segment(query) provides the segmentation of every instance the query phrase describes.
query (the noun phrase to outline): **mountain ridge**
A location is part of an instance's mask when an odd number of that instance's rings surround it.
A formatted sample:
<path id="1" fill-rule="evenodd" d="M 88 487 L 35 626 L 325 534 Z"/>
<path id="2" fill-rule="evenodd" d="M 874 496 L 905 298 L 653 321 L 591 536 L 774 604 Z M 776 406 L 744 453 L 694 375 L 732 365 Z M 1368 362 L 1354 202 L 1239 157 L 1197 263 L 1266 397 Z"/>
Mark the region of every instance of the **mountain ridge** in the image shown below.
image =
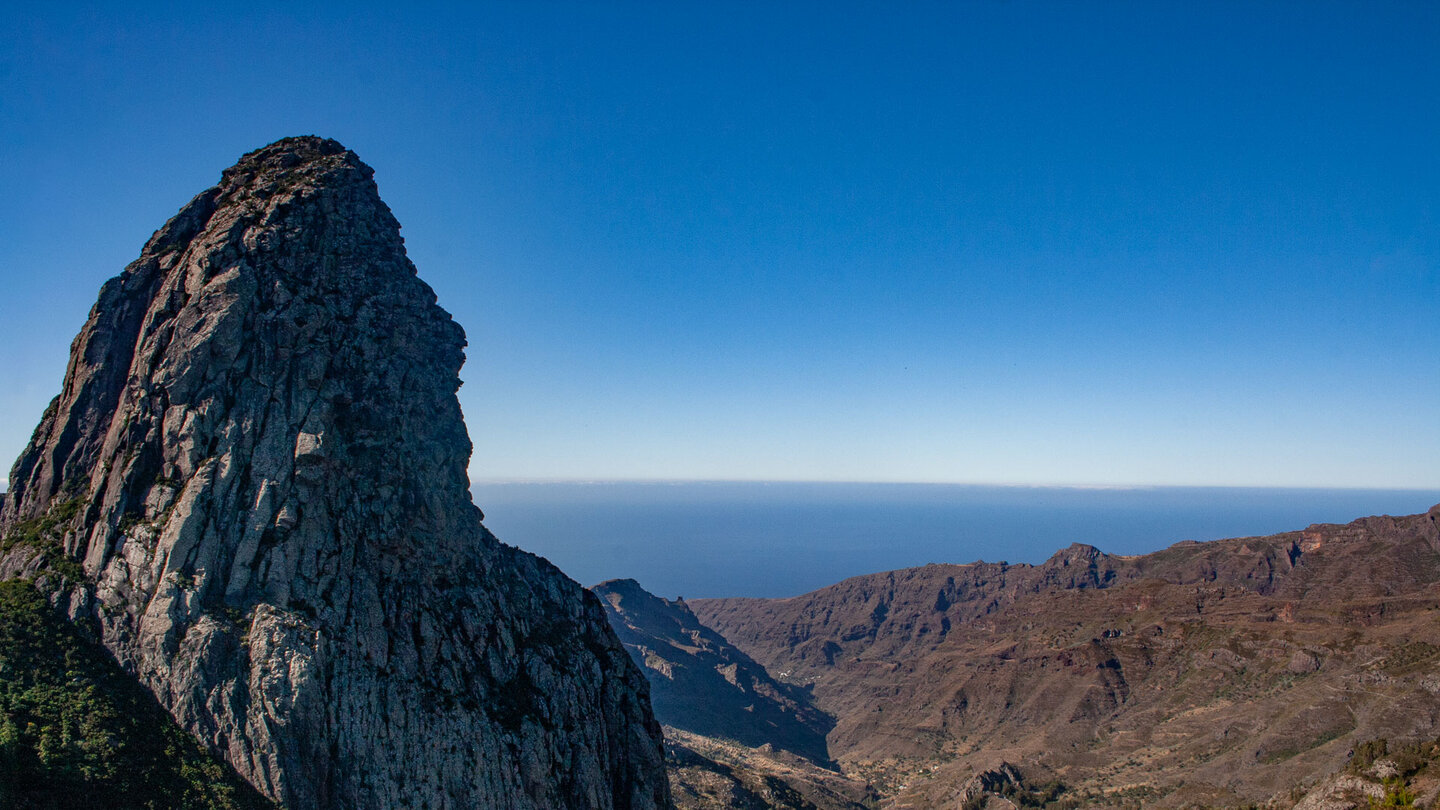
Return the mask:
<path id="1" fill-rule="evenodd" d="M 1003 759 L 1045 779 L 1061 777 L 1096 804 L 1124 806 L 1118 790 L 1146 790 L 1146 805 L 1222 804 L 1264 800 L 1335 771 L 1345 761 L 1345 746 L 1373 737 L 1421 739 L 1440 719 L 1440 686 L 1402 660 L 1436 661 L 1440 638 L 1429 618 L 1440 606 L 1440 516 L 1440 505 L 1421 515 L 1373 517 L 1262 537 L 1180 543 L 1149 555 L 1116 557 L 1077 543 L 1039 564 L 939 564 L 854 577 L 810 593 L 783 599 L 693 599 L 688 603 L 699 618 L 782 680 L 809 687 L 817 706 L 838 718 L 827 743 L 846 773 L 876 783 L 890 806 L 927 806 L 957 799 L 976 774 Z M 1232 731 L 1216 741 L 1199 732 L 1192 719 L 1203 715 Z M 1376 656 L 1400 669 L 1375 672 Z M 1334 725 L 1357 711 L 1353 725 Z"/>

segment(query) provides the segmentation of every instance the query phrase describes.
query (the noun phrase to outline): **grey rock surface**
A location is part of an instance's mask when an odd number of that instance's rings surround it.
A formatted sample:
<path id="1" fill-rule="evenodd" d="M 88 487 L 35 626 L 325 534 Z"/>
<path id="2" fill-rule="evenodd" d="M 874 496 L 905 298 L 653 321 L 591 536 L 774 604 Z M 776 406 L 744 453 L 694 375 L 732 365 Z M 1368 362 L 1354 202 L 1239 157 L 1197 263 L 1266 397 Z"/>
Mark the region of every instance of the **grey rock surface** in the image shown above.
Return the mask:
<path id="1" fill-rule="evenodd" d="M 456 399 L 465 338 L 407 259 L 396 220 L 378 196 L 371 170 L 335 141 L 309 137 L 286 139 L 247 155 L 150 238 L 139 259 L 107 283 L 74 345 L 63 386 L 10 475 L 0 527 L 32 525 L 64 508 L 79 510 L 52 531 L 85 576 L 43 579 L 73 618 L 93 626 L 116 659 L 143 682 L 174 717 L 263 791 L 292 808 L 654 808 L 670 806 L 659 727 L 651 715 L 646 682 L 610 629 L 600 602 L 544 560 L 504 545 L 486 530 L 469 494 L 466 467 L 472 449 Z M 0 558 L 0 576 L 35 574 L 46 558 L 22 543 Z"/>

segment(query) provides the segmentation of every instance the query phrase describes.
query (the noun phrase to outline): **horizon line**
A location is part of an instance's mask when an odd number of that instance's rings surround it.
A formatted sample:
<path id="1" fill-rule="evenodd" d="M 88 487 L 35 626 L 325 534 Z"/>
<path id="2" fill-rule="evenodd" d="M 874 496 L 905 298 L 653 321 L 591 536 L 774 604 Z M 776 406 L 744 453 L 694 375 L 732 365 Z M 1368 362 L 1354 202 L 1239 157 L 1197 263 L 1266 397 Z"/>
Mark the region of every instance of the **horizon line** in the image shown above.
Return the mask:
<path id="1" fill-rule="evenodd" d="M 1411 486 L 1201 483 L 1056 483 L 961 481 L 800 479 L 728 478 L 641 478 L 621 477 L 611 478 L 589 477 L 496 476 L 492 477 L 468 477 L 468 487 L 516 485 L 575 485 L 598 486 L 621 485 L 718 485 L 723 484 L 869 486 L 911 486 L 1119 491 L 1170 489 L 1324 490 L 1365 492 L 1375 491 L 1440 493 L 1440 486 Z M 8 495 L 8 479 L 0 479 L 0 496 Z"/>
<path id="2" fill-rule="evenodd" d="M 862 486 L 936 486 L 1029 489 L 1118 490 L 1171 489 L 1251 489 L 1424 492 L 1440 493 L 1440 485 L 1416 486 L 1282 484 L 1188 483 L 1056 483 L 964 481 L 801 479 L 732 478 L 564 477 L 530 476 L 470 477 L 470 486 L 523 485 L 649 485 L 772 484 Z"/>

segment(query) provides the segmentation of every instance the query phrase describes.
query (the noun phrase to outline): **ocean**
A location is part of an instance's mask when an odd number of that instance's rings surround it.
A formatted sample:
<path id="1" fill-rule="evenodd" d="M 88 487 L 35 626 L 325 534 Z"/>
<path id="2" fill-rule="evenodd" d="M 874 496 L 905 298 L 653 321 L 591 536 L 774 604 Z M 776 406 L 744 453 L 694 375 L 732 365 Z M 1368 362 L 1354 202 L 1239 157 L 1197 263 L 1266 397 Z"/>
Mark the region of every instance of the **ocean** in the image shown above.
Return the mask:
<path id="1" fill-rule="evenodd" d="M 1440 491 L 1197 487 L 1083 488 L 902 484 L 702 482 L 657 483 L 483 483 L 472 488 L 490 529 L 504 541 L 545 557 L 583 585 L 628 576 L 658 596 L 691 598 L 735 596 L 782 597 L 801 594 L 857 575 L 940 562 L 963 563 L 979 560 L 1038 563 L 1072 542 L 1087 543 L 1114 554 L 1142 554 L 1182 541 L 1271 534 L 1324 522 L 1343 523 L 1366 515 L 1421 513 L 1440 501 Z"/>

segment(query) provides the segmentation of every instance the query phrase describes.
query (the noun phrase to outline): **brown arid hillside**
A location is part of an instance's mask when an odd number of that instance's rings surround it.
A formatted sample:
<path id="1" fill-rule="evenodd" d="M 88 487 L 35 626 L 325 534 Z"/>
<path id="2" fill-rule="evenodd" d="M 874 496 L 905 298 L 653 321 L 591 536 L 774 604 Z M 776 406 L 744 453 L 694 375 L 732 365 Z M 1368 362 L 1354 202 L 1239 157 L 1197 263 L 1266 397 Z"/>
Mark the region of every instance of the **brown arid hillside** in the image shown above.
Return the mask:
<path id="1" fill-rule="evenodd" d="M 678 810 L 869 810 L 877 805 L 878 795 L 870 785 L 772 745 L 753 747 L 729 739 L 698 735 L 666 725 L 665 730 L 667 763 L 672 794 Z"/>
<path id="2" fill-rule="evenodd" d="M 1266 803 L 1276 807 L 1364 807 L 1369 798 L 1334 788 L 1347 767 L 1384 799 L 1385 774 L 1357 772 L 1351 756 L 1382 739 L 1398 749 L 1440 737 L 1440 511 L 1440 505 L 1419 516 L 1370 518 L 1265 537 L 1182 543 L 1148 556 L 1116 557 L 1087 546 L 1072 545 L 1041 565 L 935 565 L 858 577 L 795 598 L 691 600 L 693 613 L 784 682 L 808 689 L 816 706 L 836 718 L 827 750 L 847 775 L 873 783 L 889 807 L 981 807 L 987 801 L 1023 806 L 1218 807 Z M 1434 798 L 1428 771 L 1418 765 L 1388 775 L 1392 788 L 1411 777 L 1422 807 Z"/>

